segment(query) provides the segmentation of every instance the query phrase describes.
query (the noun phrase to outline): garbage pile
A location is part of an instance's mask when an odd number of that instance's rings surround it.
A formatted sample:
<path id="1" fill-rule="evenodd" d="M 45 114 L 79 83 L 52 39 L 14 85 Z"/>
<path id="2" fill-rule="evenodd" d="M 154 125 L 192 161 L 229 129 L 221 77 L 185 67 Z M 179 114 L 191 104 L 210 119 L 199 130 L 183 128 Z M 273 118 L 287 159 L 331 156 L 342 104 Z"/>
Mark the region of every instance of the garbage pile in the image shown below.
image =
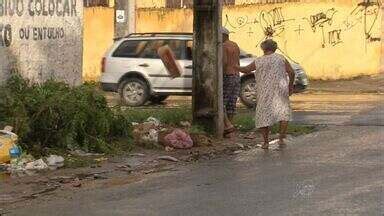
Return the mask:
<path id="1" fill-rule="evenodd" d="M 194 144 L 192 139 L 189 134 L 185 131 L 180 129 L 174 129 L 169 133 L 165 135 L 163 140 L 162 144 L 167 147 L 167 146 L 172 148 L 179 149 L 187 149 L 192 148 Z"/>
<path id="2" fill-rule="evenodd" d="M 159 147 L 159 141 L 158 143 L 159 137 L 159 131 L 162 129 L 160 121 L 152 117 L 150 117 L 145 122 L 138 124 L 140 123 L 132 123 L 133 127 L 134 127 L 133 132 L 133 137 L 135 141 L 136 144 L 145 147 Z"/>
<path id="3" fill-rule="evenodd" d="M 0 162 L 1 172 L 5 172 L 11 174 L 11 176 L 18 176 L 33 175 L 39 172 L 47 170 L 54 170 L 64 166 L 64 158 L 60 156 L 54 155 L 50 155 L 49 157 L 36 160 L 31 156 L 27 154 L 22 152 L 21 148 L 17 144 L 18 136 L 12 132 L 12 127 L 7 126 L 4 130 L 0 130 Z"/>
<path id="4" fill-rule="evenodd" d="M 64 166 L 64 158 L 60 156 L 54 155 L 50 155 L 50 156 L 46 158 L 42 158 L 35 160 L 32 156 L 25 154 L 24 154 L 17 158 L 12 158 L 12 160 L 8 163 L 3 164 L 2 166 L 5 167 L 5 172 L 15 177 L 20 177 L 28 175 L 29 176 L 35 175 L 35 174 L 49 170 L 55 170 Z"/>
<path id="5" fill-rule="evenodd" d="M 162 125 L 160 121 L 153 117 L 149 117 L 145 122 L 141 123 L 133 123 L 133 136 L 136 144 L 145 147 L 164 147 L 167 149 L 188 149 L 193 147 L 194 143 L 191 137 L 187 131 L 182 129 L 169 127 L 169 126 Z"/>

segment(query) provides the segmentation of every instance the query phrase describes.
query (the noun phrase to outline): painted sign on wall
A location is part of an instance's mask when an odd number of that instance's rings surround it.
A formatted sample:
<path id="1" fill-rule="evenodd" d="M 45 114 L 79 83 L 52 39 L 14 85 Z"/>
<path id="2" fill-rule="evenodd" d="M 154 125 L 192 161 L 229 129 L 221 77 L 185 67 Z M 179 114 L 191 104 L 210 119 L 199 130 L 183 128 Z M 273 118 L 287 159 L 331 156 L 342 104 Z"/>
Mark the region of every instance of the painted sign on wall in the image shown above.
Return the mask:
<path id="1" fill-rule="evenodd" d="M 82 67 L 82 58 L 83 0 L 0 0 L 0 81 L 4 81 L 13 72 L 19 72 L 25 77 L 35 82 L 41 82 L 48 79 L 53 79 L 62 80 L 72 85 L 81 83 Z"/>

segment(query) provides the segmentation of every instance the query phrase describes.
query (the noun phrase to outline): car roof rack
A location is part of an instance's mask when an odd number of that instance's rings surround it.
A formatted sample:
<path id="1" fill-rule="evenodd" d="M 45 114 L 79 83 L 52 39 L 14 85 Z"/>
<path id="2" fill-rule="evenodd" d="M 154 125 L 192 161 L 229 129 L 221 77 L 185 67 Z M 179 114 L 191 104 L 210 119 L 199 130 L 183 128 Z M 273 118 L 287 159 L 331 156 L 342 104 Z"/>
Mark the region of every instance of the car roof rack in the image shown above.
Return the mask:
<path id="1" fill-rule="evenodd" d="M 162 36 L 167 35 L 165 36 L 173 35 L 177 36 L 182 35 L 193 35 L 193 33 L 189 32 L 146 32 L 144 33 L 132 33 L 126 36 L 127 37 L 137 37 L 150 36 L 154 37 L 152 36 Z"/>
<path id="2" fill-rule="evenodd" d="M 129 34 L 126 36 L 122 37 L 114 38 L 115 41 L 124 38 L 141 37 L 147 37 L 164 36 L 177 36 L 184 35 L 191 36 L 194 34 L 190 32 L 146 32 L 144 33 L 133 33 Z"/>

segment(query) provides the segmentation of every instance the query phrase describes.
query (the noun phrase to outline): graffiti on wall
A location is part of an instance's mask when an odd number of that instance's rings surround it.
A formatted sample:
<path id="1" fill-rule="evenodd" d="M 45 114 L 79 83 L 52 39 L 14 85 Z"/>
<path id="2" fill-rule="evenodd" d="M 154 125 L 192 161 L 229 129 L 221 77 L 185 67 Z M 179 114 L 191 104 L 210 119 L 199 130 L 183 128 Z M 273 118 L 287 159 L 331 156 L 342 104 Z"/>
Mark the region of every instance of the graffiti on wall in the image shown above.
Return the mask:
<path id="1" fill-rule="evenodd" d="M 249 37 L 252 37 L 256 32 L 262 30 L 264 37 L 260 39 L 257 45 L 267 38 L 279 37 L 286 29 L 286 23 L 292 22 L 296 20 L 292 18 L 286 18 L 282 7 L 276 7 L 271 10 L 264 10 L 259 13 L 252 16 L 240 16 L 232 19 L 227 15 L 225 15 L 224 26 L 233 29 L 233 33 L 241 31 L 246 31 Z"/>
<path id="2" fill-rule="evenodd" d="M 272 37 L 280 35 L 285 29 L 285 23 L 290 21 L 294 21 L 294 19 L 286 19 L 284 16 L 283 11 L 281 7 L 276 7 L 269 11 L 262 11 L 260 14 L 260 25 L 263 30 L 265 36 L 268 37 Z"/>
<path id="3" fill-rule="evenodd" d="M 263 11 L 248 16 L 230 17 L 227 14 L 223 20 L 224 26 L 230 28 L 233 33 L 245 33 L 250 38 L 259 35 L 256 45 L 257 46 L 264 40 L 270 38 L 278 38 L 288 31 L 293 31 L 298 37 L 302 36 L 304 32 L 309 32 L 320 37 L 313 37 L 321 39 L 318 42 L 322 48 L 330 47 L 334 47 L 344 42 L 343 37 L 350 33 L 349 30 L 357 27 L 362 28 L 363 33 L 362 37 L 368 43 L 376 42 L 381 40 L 378 29 L 380 28 L 379 23 L 379 14 L 381 3 L 377 0 L 361 0 L 356 6 L 347 16 L 341 15 L 336 8 L 330 8 L 320 11 L 315 12 L 305 17 L 289 17 L 284 13 L 284 9 L 280 7 L 276 7 L 269 11 Z"/>
<path id="4" fill-rule="evenodd" d="M 312 30 L 314 34 L 321 34 L 321 45 L 324 49 L 327 45 L 328 44 L 334 46 L 342 42 L 341 37 L 340 39 L 341 32 L 333 29 L 328 31 L 327 35 L 326 32 L 325 28 L 331 28 L 334 22 L 334 18 L 338 11 L 334 8 L 330 8 L 325 11 L 316 12 L 316 13 L 311 15 L 308 17 L 304 17 L 303 20 L 307 21 L 307 22 L 309 26 Z"/>
<path id="5" fill-rule="evenodd" d="M 345 24 L 347 29 L 353 28 L 356 24 L 361 23 L 363 23 L 364 29 L 364 35 L 366 40 L 370 42 L 379 41 L 380 41 L 380 35 L 374 35 L 373 32 L 375 25 L 378 24 L 379 13 L 381 5 L 380 1 L 378 0 L 365 0 L 361 2 L 356 6 L 356 7 L 350 14 L 350 15 L 344 23 Z"/>
<path id="6" fill-rule="evenodd" d="M 335 46 L 340 43 L 342 43 L 341 32 L 343 31 L 340 29 L 336 29 L 338 30 L 333 30 L 328 32 L 328 43 L 333 46 Z"/>
<path id="7" fill-rule="evenodd" d="M 308 18 L 306 17 L 302 19 L 307 20 L 313 32 L 316 32 L 318 28 L 321 28 L 323 30 L 325 24 L 331 26 L 333 22 L 333 18 L 334 16 L 337 12 L 335 8 L 330 8 L 332 9 L 329 9 L 325 12 L 320 12 L 313 15 L 309 15 L 311 16 Z"/>

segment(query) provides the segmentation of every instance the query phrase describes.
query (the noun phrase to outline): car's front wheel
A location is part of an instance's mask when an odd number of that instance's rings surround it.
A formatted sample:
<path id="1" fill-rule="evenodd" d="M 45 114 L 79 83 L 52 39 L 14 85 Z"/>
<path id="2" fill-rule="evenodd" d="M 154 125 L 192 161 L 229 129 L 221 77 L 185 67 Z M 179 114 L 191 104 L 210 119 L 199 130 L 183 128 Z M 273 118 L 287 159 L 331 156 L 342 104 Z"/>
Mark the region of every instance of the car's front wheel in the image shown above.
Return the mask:
<path id="1" fill-rule="evenodd" d="M 145 81 L 142 80 L 137 78 L 127 78 L 121 83 L 120 88 L 120 94 L 121 100 L 124 105 L 131 106 L 140 106 L 145 104 L 149 98 L 150 93 L 149 88 Z"/>
<path id="2" fill-rule="evenodd" d="M 253 78 L 249 78 L 242 82 L 241 86 L 240 99 L 242 103 L 246 106 L 250 108 L 255 108 L 256 106 L 256 83 L 254 79 Z"/>

